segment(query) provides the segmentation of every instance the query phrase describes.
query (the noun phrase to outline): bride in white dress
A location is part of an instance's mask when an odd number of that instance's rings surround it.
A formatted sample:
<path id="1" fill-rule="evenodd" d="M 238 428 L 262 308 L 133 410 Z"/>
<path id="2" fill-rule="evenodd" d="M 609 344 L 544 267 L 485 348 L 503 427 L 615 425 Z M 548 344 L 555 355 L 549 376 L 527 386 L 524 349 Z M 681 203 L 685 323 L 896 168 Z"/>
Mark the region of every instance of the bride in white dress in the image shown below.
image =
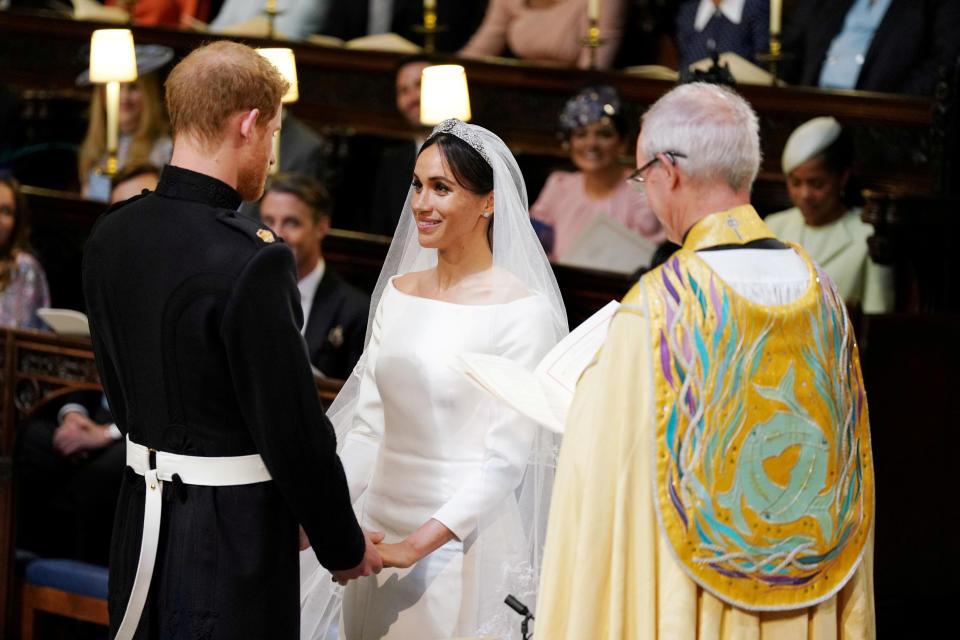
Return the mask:
<path id="1" fill-rule="evenodd" d="M 406 206 L 374 294 L 373 313 L 364 354 L 329 413 L 338 431 L 343 463 L 362 528 L 386 534 L 378 548 L 386 566 L 380 574 L 352 581 L 341 594 L 319 566 L 303 567 L 301 637 L 323 639 L 340 606 L 339 634 L 348 640 L 391 638 L 434 640 L 461 636 L 518 637 L 520 618 L 502 603 L 508 593 L 531 605 L 535 603 L 539 560 L 556 452 L 554 437 L 474 386 L 459 369 L 457 354 L 473 351 L 506 356 L 531 368 L 567 331 L 565 314 L 553 273 L 529 221 L 525 186 L 512 154 L 497 136 L 479 127 L 452 120 L 440 124 L 420 150 Z"/>

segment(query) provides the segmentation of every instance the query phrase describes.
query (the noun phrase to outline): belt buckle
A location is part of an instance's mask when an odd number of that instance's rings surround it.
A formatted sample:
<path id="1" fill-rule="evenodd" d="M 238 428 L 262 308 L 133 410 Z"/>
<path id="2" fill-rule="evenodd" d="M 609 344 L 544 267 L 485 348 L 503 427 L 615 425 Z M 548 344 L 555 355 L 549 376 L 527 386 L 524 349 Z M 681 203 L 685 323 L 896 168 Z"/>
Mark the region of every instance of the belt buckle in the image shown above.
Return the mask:
<path id="1" fill-rule="evenodd" d="M 150 448 L 147 449 L 148 455 L 148 466 L 150 471 L 156 471 L 157 468 L 156 463 L 157 450 Z M 151 483 L 149 485 L 149 489 L 152 491 L 156 490 L 158 484 L 162 483 L 161 482 L 158 477 L 154 475 L 157 484 Z"/>

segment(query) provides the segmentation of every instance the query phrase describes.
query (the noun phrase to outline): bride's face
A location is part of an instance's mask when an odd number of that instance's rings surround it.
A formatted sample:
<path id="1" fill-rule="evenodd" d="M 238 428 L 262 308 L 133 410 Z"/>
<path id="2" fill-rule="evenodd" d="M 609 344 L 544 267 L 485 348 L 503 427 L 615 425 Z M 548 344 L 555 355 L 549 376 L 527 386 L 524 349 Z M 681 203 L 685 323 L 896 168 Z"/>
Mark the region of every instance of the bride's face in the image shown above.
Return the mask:
<path id="1" fill-rule="evenodd" d="M 475 242 L 486 243 L 487 218 L 482 217 L 484 212 L 492 212 L 493 194 L 476 194 L 459 184 L 450 169 L 438 145 L 434 144 L 421 152 L 416 163 L 413 179 L 414 191 L 411 204 L 418 230 L 419 243 L 426 248 L 449 249 Z"/>

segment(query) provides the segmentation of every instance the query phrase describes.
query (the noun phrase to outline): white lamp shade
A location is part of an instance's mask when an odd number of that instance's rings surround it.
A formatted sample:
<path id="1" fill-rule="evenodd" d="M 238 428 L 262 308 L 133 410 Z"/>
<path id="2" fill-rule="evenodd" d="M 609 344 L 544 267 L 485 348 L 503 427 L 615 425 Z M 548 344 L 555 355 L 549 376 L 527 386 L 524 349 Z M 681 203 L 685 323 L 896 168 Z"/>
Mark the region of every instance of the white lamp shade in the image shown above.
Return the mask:
<path id="1" fill-rule="evenodd" d="M 260 48 L 256 50 L 271 62 L 280 72 L 290 85 L 287 91 L 281 99 L 282 104 L 297 102 L 299 96 L 295 58 L 293 50 L 289 48 Z"/>
<path id="2" fill-rule="evenodd" d="M 471 119 L 470 101 L 466 76 L 464 68 L 459 65 L 435 65 L 424 68 L 422 72 L 420 114 L 421 123 L 428 125 L 435 125 L 449 118 L 457 118 L 465 122 Z"/>
<path id="3" fill-rule="evenodd" d="M 136 58 L 132 33 L 129 29 L 100 29 L 93 32 L 91 39 L 90 62 L 90 81 L 94 83 L 123 82 L 131 82 L 137 79 Z"/>

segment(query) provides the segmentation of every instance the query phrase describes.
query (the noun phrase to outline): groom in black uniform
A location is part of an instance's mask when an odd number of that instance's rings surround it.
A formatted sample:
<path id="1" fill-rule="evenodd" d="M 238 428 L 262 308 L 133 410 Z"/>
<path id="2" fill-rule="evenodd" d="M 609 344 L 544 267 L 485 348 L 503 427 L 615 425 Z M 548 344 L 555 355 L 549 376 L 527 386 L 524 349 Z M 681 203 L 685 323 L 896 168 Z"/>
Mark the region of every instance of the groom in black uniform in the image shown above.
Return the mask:
<path id="1" fill-rule="evenodd" d="M 174 154 L 155 191 L 116 206 L 99 220 L 86 246 L 83 275 L 94 350 L 103 385 L 118 425 L 127 438 L 127 471 L 122 483 L 114 529 L 109 582 L 111 638 L 299 638 L 298 523 L 302 525 L 321 564 L 341 581 L 381 570 L 380 555 L 354 518 L 332 428 L 321 410 L 300 331 L 302 321 L 293 253 L 268 228 L 235 214 L 241 201 L 259 199 L 272 157 L 271 138 L 280 125 L 280 98 L 287 84 L 271 64 L 247 46 L 222 41 L 196 49 L 171 72 L 165 87 L 174 138 Z"/>

